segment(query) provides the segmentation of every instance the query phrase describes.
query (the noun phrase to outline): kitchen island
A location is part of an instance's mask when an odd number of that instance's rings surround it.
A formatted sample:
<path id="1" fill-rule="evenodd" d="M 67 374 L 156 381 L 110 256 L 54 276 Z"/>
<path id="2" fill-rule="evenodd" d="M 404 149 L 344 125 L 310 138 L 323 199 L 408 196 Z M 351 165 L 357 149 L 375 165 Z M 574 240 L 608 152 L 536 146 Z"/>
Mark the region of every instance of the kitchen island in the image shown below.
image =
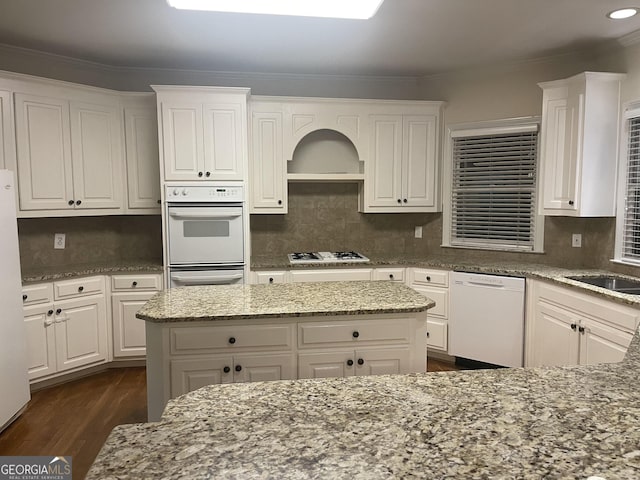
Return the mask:
<path id="1" fill-rule="evenodd" d="M 205 387 L 169 402 L 160 423 L 116 426 L 89 472 L 87 479 L 133 478 L 275 478 L 279 479 L 322 478 L 366 479 L 391 478 L 549 478 L 586 479 L 593 475 L 610 480 L 640 478 L 640 391 L 637 380 L 640 372 L 640 337 L 637 332 L 622 363 L 587 366 L 488 370 L 251 383 Z"/>
<path id="2" fill-rule="evenodd" d="M 289 379 L 420 372 L 426 372 L 426 330 L 427 310 L 435 305 L 433 301 L 402 284 L 386 281 L 362 281 L 358 282 L 328 282 L 289 284 L 208 286 L 175 288 L 158 293 L 135 316 L 146 321 L 148 416 L 151 421 L 158 421 L 168 400 L 210 384 Z"/>

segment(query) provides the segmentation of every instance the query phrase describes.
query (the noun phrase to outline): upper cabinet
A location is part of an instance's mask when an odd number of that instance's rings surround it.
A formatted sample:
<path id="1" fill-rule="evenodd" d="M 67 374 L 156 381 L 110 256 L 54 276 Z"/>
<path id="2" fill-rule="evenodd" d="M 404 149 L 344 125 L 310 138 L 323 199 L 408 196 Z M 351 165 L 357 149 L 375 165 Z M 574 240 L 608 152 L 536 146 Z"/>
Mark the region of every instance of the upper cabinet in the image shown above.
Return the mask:
<path id="1" fill-rule="evenodd" d="M 155 98 L 154 94 L 127 94 L 124 98 L 124 113 L 127 177 L 127 210 L 133 213 L 146 213 L 147 209 L 151 213 L 160 213 L 161 195 L 158 144 L 158 127 Z"/>
<path id="2" fill-rule="evenodd" d="M 121 109 L 118 99 L 105 95 L 79 95 L 75 98 L 72 92 L 63 91 L 58 95 L 44 95 L 19 92 L 15 94 L 17 161 L 20 211 L 54 211 L 63 212 L 71 210 L 110 210 L 121 211 L 123 202 L 123 155 Z"/>
<path id="3" fill-rule="evenodd" d="M 616 204 L 615 200 L 619 129 L 620 86 L 625 74 L 586 72 L 567 79 L 539 84 L 543 91 L 542 125 L 540 158 L 542 187 L 541 213 L 545 215 L 578 216 L 584 217 L 615 216 Z"/>
<path id="4" fill-rule="evenodd" d="M 250 90 L 242 88 L 154 86 L 157 96 L 158 113 L 160 111 L 160 148 L 163 179 L 169 181 L 232 180 L 244 180 L 247 160 L 247 97 Z"/>
<path id="5" fill-rule="evenodd" d="M 386 111 L 395 110 L 399 113 L 372 114 L 369 118 L 370 157 L 365 167 L 365 176 L 360 199 L 362 212 L 371 213 L 398 212 L 436 212 L 441 210 L 440 191 L 439 142 L 441 102 L 411 102 L 415 105 L 388 107 Z"/>

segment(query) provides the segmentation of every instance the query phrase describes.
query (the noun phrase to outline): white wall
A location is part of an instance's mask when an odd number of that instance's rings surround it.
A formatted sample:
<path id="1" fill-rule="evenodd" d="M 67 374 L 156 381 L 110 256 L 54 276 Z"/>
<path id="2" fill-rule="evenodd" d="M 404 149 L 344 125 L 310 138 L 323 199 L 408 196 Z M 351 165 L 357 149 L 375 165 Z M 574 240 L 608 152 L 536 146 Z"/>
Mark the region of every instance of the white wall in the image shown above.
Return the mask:
<path id="1" fill-rule="evenodd" d="M 626 73 L 627 76 L 622 85 L 621 96 L 621 100 L 623 105 L 627 102 L 640 100 L 640 43 L 628 46 L 627 48 L 612 48 L 600 51 L 598 55 L 598 68 L 603 71 L 608 71 Z"/>

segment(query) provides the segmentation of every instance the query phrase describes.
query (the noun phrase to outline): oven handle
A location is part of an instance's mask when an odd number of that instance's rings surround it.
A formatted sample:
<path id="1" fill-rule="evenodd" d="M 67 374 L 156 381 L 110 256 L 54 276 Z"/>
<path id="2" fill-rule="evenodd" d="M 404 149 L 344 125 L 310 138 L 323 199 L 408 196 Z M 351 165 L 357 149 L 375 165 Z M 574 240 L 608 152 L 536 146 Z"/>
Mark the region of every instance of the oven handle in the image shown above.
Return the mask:
<path id="1" fill-rule="evenodd" d="M 214 211 L 200 211 L 192 209 L 169 209 L 169 216 L 176 218 L 209 218 L 213 219 L 218 218 L 237 218 L 242 216 L 242 209 L 217 209 Z"/>
<path id="2" fill-rule="evenodd" d="M 222 284 L 230 282 L 228 281 L 238 280 L 243 278 L 243 274 L 222 275 L 218 275 L 204 276 L 194 277 L 176 274 L 172 274 L 170 279 L 177 282 L 187 284 Z"/>

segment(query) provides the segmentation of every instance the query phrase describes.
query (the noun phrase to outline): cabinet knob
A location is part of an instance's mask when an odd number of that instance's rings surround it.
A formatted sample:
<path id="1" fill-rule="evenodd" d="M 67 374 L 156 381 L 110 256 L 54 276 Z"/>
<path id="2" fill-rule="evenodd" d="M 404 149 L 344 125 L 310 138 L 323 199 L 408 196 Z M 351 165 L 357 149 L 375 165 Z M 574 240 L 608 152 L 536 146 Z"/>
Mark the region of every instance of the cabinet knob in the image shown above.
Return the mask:
<path id="1" fill-rule="evenodd" d="M 401 201 L 401 199 L 397 199 L 397 203 L 399 204 L 403 203 Z"/>
<path id="2" fill-rule="evenodd" d="M 270 283 L 274 283 L 274 278 L 272 277 L 269 278 L 269 283 L 272 284 Z"/>
<path id="3" fill-rule="evenodd" d="M 210 177 L 211 176 L 211 172 L 209 172 L 207 171 L 205 175 L 207 176 L 205 177 Z"/>
<path id="4" fill-rule="evenodd" d="M 279 200 L 277 201 L 278 205 L 282 205 L 283 201 L 282 203 L 282 200 Z"/>
<path id="5" fill-rule="evenodd" d="M 242 369 L 241 365 L 236 365 L 235 367 L 235 371 L 238 372 L 240 372 Z"/>
<path id="6" fill-rule="evenodd" d="M 572 206 L 574 205 L 574 201 L 573 200 L 569 200 L 568 203 L 571 207 Z"/>
<path id="7" fill-rule="evenodd" d="M 585 327 L 581 326 L 578 329 L 578 331 L 582 334 L 586 333 L 585 332 Z"/>
<path id="8" fill-rule="evenodd" d="M 135 287 L 139 284 L 138 283 L 137 281 L 133 281 L 132 284 L 133 287 Z"/>
<path id="9" fill-rule="evenodd" d="M 230 337 L 228 341 L 231 344 L 235 344 L 236 342 L 236 338 L 234 337 Z"/>
<path id="10" fill-rule="evenodd" d="M 364 364 L 364 359 L 360 358 L 357 361 L 358 365 L 360 365 L 360 366 Z"/>
<path id="11" fill-rule="evenodd" d="M 73 206 L 75 202 L 74 200 L 69 200 L 68 203 L 69 206 Z"/>
<path id="12" fill-rule="evenodd" d="M 431 281 L 431 277 L 430 276 L 426 276 L 426 280 L 430 282 Z"/>
<path id="13" fill-rule="evenodd" d="M 409 201 L 405 198 L 404 200 L 403 198 L 403 202 L 406 203 Z"/>
<path id="14" fill-rule="evenodd" d="M 357 338 L 359 337 L 359 333 L 358 331 L 354 331 L 352 334 L 353 338 Z"/>
<path id="15" fill-rule="evenodd" d="M 84 288 L 83 286 L 79 286 L 78 288 L 78 292 L 83 292 Z"/>
<path id="16" fill-rule="evenodd" d="M 393 274 L 389 274 L 389 277 L 392 281 L 394 279 L 394 275 Z"/>
<path id="17" fill-rule="evenodd" d="M 430 334 L 427 330 L 426 337 L 429 338 L 430 338 Z"/>
<path id="18" fill-rule="evenodd" d="M 157 201 L 158 206 L 159 205 L 161 205 L 161 201 L 159 198 Z"/>
<path id="19" fill-rule="evenodd" d="M 55 315 L 60 315 L 62 311 L 62 309 L 61 308 L 57 308 L 55 313 L 57 314 Z"/>
<path id="20" fill-rule="evenodd" d="M 81 205 L 82 201 L 80 200 L 78 200 L 75 202 L 77 206 Z"/>
<path id="21" fill-rule="evenodd" d="M 229 366 L 225 366 L 223 369 L 224 374 L 225 373 L 229 373 L 231 369 L 230 368 Z"/>
<path id="22" fill-rule="evenodd" d="M 202 177 L 203 176 L 203 172 L 198 172 L 198 177 Z"/>
<path id="23" fill-rule="evenodd" d="M 49 311 L 48 309 L 47 316 L 49 316 L 53 315 L 54 312 L 51 308 Z"/>
<path id="24" fill-rule="evenodd" d="M 353 366 L 354 363 L 352 359 L 348 359 L 350 360 L 346 360 L 348 361 L 346 362 L 348 366 Z"/>
<path id="25" fill-rule="evenodd" d="M 25 301 L 27 300 L 28 296 L 29 295 L 23 294 L 22 296 L 22 300 Z"/>
<path id="26" fill-rule="evenodd" d="M 570 327 L 573 331 L 575 331 L 577 327 L 578 326 L 574 323 L 575 324 L 571 324 Z"/>

